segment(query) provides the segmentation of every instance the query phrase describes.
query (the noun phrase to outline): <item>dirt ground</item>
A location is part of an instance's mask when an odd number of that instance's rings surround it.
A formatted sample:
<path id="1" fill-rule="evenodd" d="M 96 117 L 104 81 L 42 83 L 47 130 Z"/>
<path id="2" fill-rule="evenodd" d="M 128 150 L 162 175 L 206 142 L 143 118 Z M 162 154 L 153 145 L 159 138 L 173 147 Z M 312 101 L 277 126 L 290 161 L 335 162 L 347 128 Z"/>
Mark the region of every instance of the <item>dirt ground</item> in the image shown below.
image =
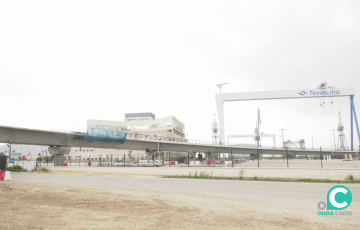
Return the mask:
<path id="1" fill-rule="evenodd" d="M 123 189 L 103 187 L 70 186 L 58 184 L 29 183 L 13 181 L 0 183 L 0 211 L 1 215 L 0 230 L 43 229 L 241 229 L 350 229 L 360 229 L 360 221 L 354 221 L 350 223 L 344 222 L 339 225 L 327 222 L 324 218 L 313 215 L 309 216 L 300 215 L 292 210 L 275 211 L 272 207 L 261 200 L 241 198 L 223 197 L 207 195 L 205 196 L 170 192 L 161 194 L 155 191 Z"/>

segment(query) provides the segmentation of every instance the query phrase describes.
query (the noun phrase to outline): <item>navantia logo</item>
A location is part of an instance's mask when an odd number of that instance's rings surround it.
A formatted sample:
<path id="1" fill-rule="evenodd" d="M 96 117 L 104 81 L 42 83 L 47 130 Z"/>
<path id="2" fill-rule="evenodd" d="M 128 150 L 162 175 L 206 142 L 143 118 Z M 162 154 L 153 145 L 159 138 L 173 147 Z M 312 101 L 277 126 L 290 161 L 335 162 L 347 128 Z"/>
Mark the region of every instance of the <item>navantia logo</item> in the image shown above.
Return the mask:
<path id="1" fill-rule="evenodd" d="M 298 93 L 299 95 L 303 96 L 307 94 L 307 92 L 306 91 L 302 91 Z"/>
<path id="2" fill-rule="evenodd" d="M 318 208 L 322 210 L 326 209 L 327 207 L 327 210 L 342 210 L 348 208 L 352 201 L 352 194 L 350 190 L 346 187 L 341 185 L 338 185 L 333 187 L 328 191 L 327 198 L 327 204 L 324 202 L 319 202 L 318 204 Z M 334 215 L 334 211 L 320 211 L 319 210 L 318 215 Z M 335 211 L 335 215 L 352 215 L 351 211 L 346 212 L 344 211 Z"/>

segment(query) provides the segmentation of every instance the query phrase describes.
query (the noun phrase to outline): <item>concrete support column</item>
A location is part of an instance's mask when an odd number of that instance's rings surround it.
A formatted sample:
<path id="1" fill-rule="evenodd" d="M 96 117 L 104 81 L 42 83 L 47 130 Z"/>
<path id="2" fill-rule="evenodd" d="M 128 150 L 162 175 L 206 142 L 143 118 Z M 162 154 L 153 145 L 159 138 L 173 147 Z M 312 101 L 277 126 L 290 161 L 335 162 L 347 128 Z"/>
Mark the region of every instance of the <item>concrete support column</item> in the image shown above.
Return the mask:
<path id="1" fill-rule="evenodd" d="M 71 149 L 71 147 L 63 146 L 59 146 L 55 147 L 49 147 L 48 149 L 50 154 L 53 155 L 54 155 L 54 166 L 63 166 L 63 159 L 64 155 L 69 153 Z"/>

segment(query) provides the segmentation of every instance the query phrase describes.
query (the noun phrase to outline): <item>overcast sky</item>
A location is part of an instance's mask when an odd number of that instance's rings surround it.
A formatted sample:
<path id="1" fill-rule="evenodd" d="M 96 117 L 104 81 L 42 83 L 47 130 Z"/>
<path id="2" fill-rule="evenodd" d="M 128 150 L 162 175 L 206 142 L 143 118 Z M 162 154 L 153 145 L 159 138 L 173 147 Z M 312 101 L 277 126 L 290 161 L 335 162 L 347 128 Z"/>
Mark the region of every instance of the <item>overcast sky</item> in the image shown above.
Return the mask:
<path id="1" fill-rule="evenodd" d="M 322 80 L 337 87 L 356 87 L 360 94 L 360 1 L 223 1 L 70 1 L 0 1 L 0 95 L 2 106 L 0 117 L 0 125 L 45 129 L 77 129 L 85 127 L 87 119 L 124 120 L 124 113 L 139 112 L 153 112 L 157 117 L 174 116 L 185 124 L 189 139 L 211 140 L 211 126 L 216 112 L 215 94 L 219 92 L 216 83 L 230 82 L 222 88 L 222 93 L 237 92 L 316 88 Z M 280 134 L 279 128 L 285 128 L 285 139 L 305 139 L 307 147 L 311 147 L 311 135 L 314 135 L 314 146 L 333 147 L 333 130 L 337 128 L 338 111 L 341 111 L 347 139 L 350 146 L 350 107 L 348 98 L 336 98 L 332 109 L 330 99 L 326 99 L 325 115 L 321 111 L 318 99 L 236 102 L 225 103 L 225 118 L 226 134 L 252 134 L 255 127 L 257 108 L 261 110 L 262 132 Z M 360 100 L 357 96 L 354 100 L 360 115 Z M 250 143 L 250 139 L 233 141 Z"/>

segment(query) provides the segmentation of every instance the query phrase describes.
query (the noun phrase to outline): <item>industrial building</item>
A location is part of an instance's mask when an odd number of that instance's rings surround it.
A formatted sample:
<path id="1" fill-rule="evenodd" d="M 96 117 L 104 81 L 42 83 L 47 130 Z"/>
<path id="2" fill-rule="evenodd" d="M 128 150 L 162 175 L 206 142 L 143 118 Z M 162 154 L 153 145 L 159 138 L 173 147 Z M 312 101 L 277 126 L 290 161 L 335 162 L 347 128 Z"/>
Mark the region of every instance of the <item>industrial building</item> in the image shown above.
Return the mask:
<path id="1" fill-rule="evenodd" d="M 124 121 L 113 121 L 99 120 L 87 119 L 87 128 L 100 128 L 112 130 L 118 130 L 130 133 L 153 136 L 166 137 L 181 138 L 185 138 L 185 125 L 180 121 L 173 116 L 156 119 L 153 113 L 147 112 L 149 113 L 129 113 L 125 114 Z"/>
<path id="2" fill-rule="evenodd" d="M 87 119 L 87 129 L 96 128 L 111 130 L 117 130 L 137 135 L 153 137 L 164 137 L 181 138 L 185 139 L 185 125 L 174 116 L 170 116 L 162 118 L 156 118 L 154 113 L 148 112 L 143 113 L 126 113 L 125 116 L 124 121 L 115 121 L 101 120 Z M 78 147 L 76 148 L 72 148 L 69 154 L 72 160 L 94 160 L 110 160 L 111 158 L 114 160 L 120 160 L 125 156 L 127 159 L 130 153 L 136 160 L 139 156 L 139 159 L 146 157 L 145 150 L 140 148 L 138 151 L 131 151 L 124 149 L 99 149 Z M 162 153 L 166 155 L 168 153 Z"/>

